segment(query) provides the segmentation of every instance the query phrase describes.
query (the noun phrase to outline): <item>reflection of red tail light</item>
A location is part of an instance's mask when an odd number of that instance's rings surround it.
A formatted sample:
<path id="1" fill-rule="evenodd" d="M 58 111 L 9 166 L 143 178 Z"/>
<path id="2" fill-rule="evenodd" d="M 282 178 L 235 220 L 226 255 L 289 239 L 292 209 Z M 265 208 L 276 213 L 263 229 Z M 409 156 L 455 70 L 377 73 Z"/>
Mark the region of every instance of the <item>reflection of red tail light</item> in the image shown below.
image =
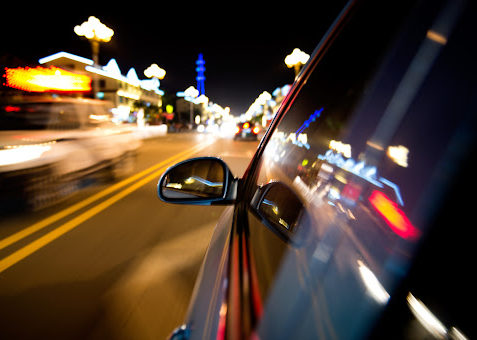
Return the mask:
<path id="1" fill-rule="evenodd" d="M 18 112 L 20 111 L 20 107 L 16 106 L 5 106 L 4 108 L 5 112 Z"/>
<path id="2" fill-rule="evenodd" d="M 259 127 L 254 127 L 252 130 L 254 134 L 258 134 L 259 130 Z"/>
<path id="3" fill-rule="evenodd" d="M 412 224 L 403 211 L 399 209 L 398 205 L 381 192 L 374 190 L 369 198 L 371 204 L 381 216 L 389 227 L 398 235 L 403 238 L 413 240 L 418 238 L 421 232 L 414 226 Z"/>

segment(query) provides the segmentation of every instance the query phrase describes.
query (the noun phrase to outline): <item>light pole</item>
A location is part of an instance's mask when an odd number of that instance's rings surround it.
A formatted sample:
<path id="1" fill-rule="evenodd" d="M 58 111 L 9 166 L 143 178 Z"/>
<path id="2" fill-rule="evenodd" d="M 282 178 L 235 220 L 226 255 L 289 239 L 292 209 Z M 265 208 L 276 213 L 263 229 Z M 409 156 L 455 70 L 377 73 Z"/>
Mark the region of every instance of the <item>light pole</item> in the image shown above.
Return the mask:
<path id="1" fill-rule="evenodd" d="M 193 117 L 193 100 L 199 96 L 199 91 L 192 86 L 190 86 L 184 92 L 185 96 L 186 97 L 184 98 L 190 102 L 190 123 L 192 127 L 194 122 Z M 186 98 L 189 97 L 189 99 Z"/>
<path id="2" fill-rule="evenodd" d="M 299 73 L 302 66 L 307 62 L 310 57 L 311 56 L 297 48 L 295 48 L 292 52 L 292 53 L 286 56 L 285 61 L 286 64 L 288 68 L 292 68 L 293 66 L 295 73 L 295 78 L 297 77 Z"/>
<path id="3" fill-rule="evenodd" d="M 99 44 L 102 42 L 109 42 L 114 34 L 113 30 L 102 23 L 101 23 L 99 19 L 93 16 L 90 16 L 87 21 L 84 22 L 80 25 L 76 25 L 74 28 L 74 32 L 79 36 L 84 36 L 90 41 L 92 50 L 93 60 L 94 66 L 98 67 L 99 63 Z M 93 97 L 95 97 L 98 90 L 98 84 L 97 77 L 98 76 L 94 75 L 93 84 Z"/>

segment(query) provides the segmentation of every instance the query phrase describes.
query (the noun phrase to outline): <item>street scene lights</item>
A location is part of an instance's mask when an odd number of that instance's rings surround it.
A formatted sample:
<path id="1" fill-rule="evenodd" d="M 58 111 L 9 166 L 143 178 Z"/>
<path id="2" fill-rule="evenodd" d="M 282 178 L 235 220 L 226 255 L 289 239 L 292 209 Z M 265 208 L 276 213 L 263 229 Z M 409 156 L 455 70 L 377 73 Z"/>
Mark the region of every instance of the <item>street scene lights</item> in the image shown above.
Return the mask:
<path id="1" fill-rule="evenodd" d="M 84 22 L 80 25 L 76 25 L 74 28 L 74 32 L 79 36 L 83 36 L 89 40 L 91 44 L 93 59 L 94 66 L 99 65 L 99 46 L 100 42 L 109 42 L 114 34 L 113 30 L 102 23 L 101 23 L 99 19 L 93 16 L 90 16 L 87 21 Z M 97 79 L 93 79 L 93 97 L 95 97 L 98 90 L 98 83 Z"/>
<path id="2" fill-rule="evenodd" d="M 165 77 L 166 73 L 166 71 L 158 66 L 157 64 L 152 64 L 145 70 L 144 71 L 144 75 L 149 78 L 156 78 L 160 80 L 161 80 Z"/>
<path id="3" fill-rule="evenodd" d="M 286 56 L 285 61 L 286 64 L 288 68 L 292 68 L 293 66 L 295 73 L 295 77 L 297 77 L 302 66 L 307 62 L 310 57 L 311 56 L 297 48 L 295 48 L 292 52 L 292 53 Z"/>
<path id="4" fill-rule="evenodd" d="M 87 38 L 91 43 L 93 52 L 93 60 L 95 65 L 98 65 L 99 43 L 102 42 L 109 42 L 114 34 L 113 30 L 102 23 L 101 23 L 99 19 L 93 16 L 89 16 L 88 21 L 83 22 L 81 25 L 74 26 L 74 32 L 79 36 L 83 36 Z"/>

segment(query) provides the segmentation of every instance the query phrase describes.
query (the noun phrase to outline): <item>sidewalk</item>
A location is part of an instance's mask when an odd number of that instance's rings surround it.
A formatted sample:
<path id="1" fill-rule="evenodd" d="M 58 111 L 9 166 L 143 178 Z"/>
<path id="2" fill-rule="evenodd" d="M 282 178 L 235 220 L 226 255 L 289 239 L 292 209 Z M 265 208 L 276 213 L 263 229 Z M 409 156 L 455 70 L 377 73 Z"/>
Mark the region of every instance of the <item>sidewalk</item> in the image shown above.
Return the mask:
<path id="1" fill-rule="evenodd" d="M 134 132 L 139 139 L 145 139 L 152 138 L 160 136 L 165 136 L 167 133 L 167 125 L 163 124 L 161 125 L 151 125 L 140 127 L 135 126 L 135 130 Z"/>

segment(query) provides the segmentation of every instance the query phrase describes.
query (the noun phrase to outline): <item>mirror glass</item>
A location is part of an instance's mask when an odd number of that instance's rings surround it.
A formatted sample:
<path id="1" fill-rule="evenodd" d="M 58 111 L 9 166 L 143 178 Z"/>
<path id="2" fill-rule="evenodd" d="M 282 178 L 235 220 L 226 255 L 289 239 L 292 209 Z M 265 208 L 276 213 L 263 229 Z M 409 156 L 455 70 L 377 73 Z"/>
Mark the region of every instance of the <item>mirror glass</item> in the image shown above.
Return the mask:
<path id="1" fill-rule="evenodd" d="M 294 192 L 286 185 L 280 182 L 272 182 L 267 185 L 263 196 L 259 203 L 258 209 L 258 213 L 265 219 L 279 230 L 286 232 L 293 232 L 295 227 L 301 216 L 303 210 L 303 206 L 301 202 Z"/>
<path id="2" fill-rule="evenodd" d="M 202 199 L 220 198 L 224 195 L 225 170 L 223 165 L 219 159 L 194 159 L 180 164 L 168 170 L 161 185 L 161 192 L 165 199 Z"/>

